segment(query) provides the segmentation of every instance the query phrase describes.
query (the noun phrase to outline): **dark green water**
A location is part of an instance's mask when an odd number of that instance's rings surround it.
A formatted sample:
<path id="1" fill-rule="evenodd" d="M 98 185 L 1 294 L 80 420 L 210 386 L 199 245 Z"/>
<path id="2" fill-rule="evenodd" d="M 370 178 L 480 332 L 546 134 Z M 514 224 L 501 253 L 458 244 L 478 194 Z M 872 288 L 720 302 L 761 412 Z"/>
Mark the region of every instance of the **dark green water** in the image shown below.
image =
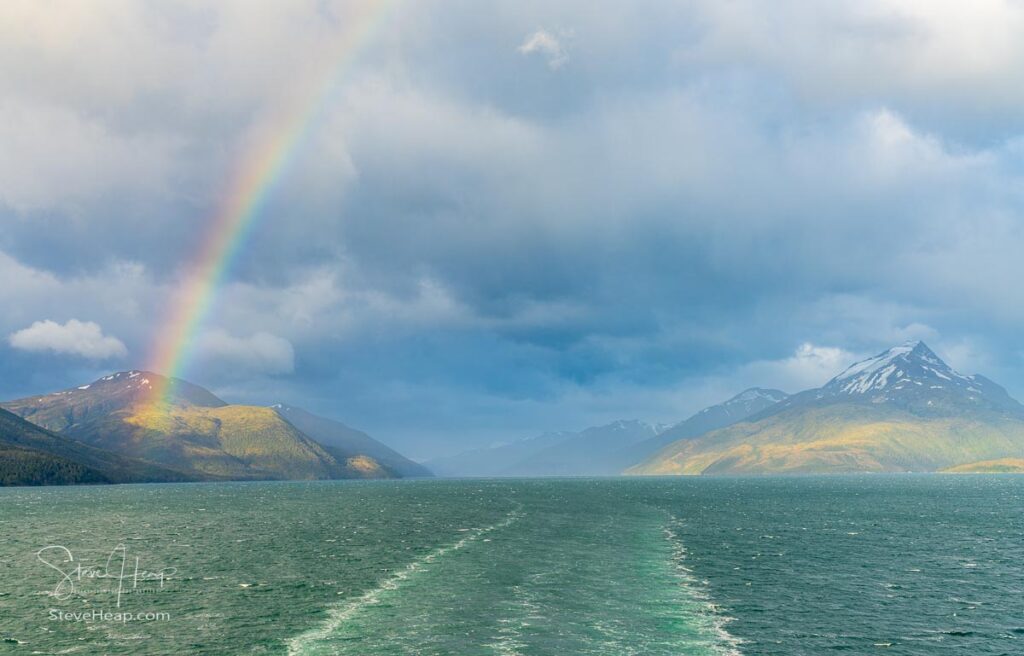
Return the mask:
<path id="1" fill-rule="evenodd" d="M 29 654 L 608 654 L 930 654 L 1024 654 L 1024 477 L 867 476 L 863 477 L 278 483 L 0 489 L 0 651 Z M 168 614 L 163 618 L 124 622 L 117 617 L 61 620 L 56 614 L 100 611 Z M 55 590 L 64 573 L 71 574 L 74 589 Z"/>

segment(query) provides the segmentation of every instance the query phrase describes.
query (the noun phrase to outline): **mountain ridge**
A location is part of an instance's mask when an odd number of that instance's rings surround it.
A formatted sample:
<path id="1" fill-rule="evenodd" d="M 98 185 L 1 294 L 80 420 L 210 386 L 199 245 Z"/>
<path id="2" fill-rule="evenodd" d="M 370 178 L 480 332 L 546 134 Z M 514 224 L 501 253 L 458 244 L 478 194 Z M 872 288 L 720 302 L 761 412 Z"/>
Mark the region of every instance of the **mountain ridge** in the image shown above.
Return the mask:
<path id="1" fill-rule="evenodd" d="M 94 447 L 42 428 L 8 411 L 0 409 L 0 483 L 8 485 L 95 483 L 181 482 L 197 480 L 184 473 Z"/>
<path id="2" fill-rule="evenodd" d="M 841 399 L 864 403 L 892 403 L 916 414 L 938 416 L 956 409 L 986 409 L 1024 418 L 1024 406 L 1009 396 L 1005 389 L 980 374 L 968 375 L 961 374 L 944 362 L 921 340 L 904 343 L 851 365 L 820 387 L 795 394 L 782 401 L 773 411 L 781 411 L 786 408 L 817 403 L 829 403 Z M 758 417 L 770 414 L 773 409 L 767 409 Z"/>
<path id="3" fill-rule="evenodd" d="M 602 426 L 590 427 L 576 433 L 571 433 L 564 439 L 558 441 L 505 468 L 504 476 L 596 476 L 617 474 L 630 462 L 628 454 L 630 447 L 657 435 L 658 427 L 633 418 L 632 420 L 618 420 Z"/>
<path id="4" fill-rule="evenodd" d="M 795 394 L 730 427 L 714 430 L 691 439 L 674 441 L 649 458 L 625 471 L 629 474 L 794 473 L 873 471 L 936 471 L 967 464 L 1024 456 L 1024 407 L 997 384 L 980 375 L 964 376 L 950 367 L 920 340 L 897 346 L 849 366 L 821 387 Z"/>
<path id="5" fill-rule="evenodd" d="M 640 462 L 674 441 L 698 436 L 712 430 L 728 426 L 769 408 L 789 397 L 786 393 L 776 389 L 753 387 L 742 391 L 724 402 L 704 408 L 688 418 L 667 428 L 654 437 L 638 445 L 634 451 L 631 465 Z"/>
<path id="6" fill-rule="evenodd" d="M 427 461 L 425 464 L 439 475 L 458 476 L 514 477 L 525 476 L 584 476 L 615 475 L 632 462 L 629 447 L 657 434 L 659 427 L 637 420 L 617 420 L 605 425 L 589 427 L 579 431 L 563 431 L 546 433 L 489 448 L 467 450 L 454 456 Z"/>
<path id="7" fill-rule="evenodd" d="M 385 470 L 403 477 L 433 477 L 432 472 L 426 467 L 407 458 L 391 448 L 362 431 L 353 428 L 339 421 L 316 415 L 300 408 L 281 403 L 268 406 L 301 431 L 315 440 L 334 456 L 345 461 L 362 455 L 371 457 Z"/>
<path id="8" fill-rule="evenodd" d="M 271 408 L 228 404 L 200 386 L 145 371 L 133 370 L 107 375 L 85 385 L 2 403 L 1 407 L 50 432 L 116 454 L 159 464 L 199 480 L 382 478 L 396 475 L 371 457 L 359 452 L 333 454 Z M 157 389 L 161 399 L 153 400 Z"/>
<path id="9" fill-rule="evenodd" d="M 424 464 L 438 476 L 460 477 L 465 476 L 501 477 L 509 462 L 517 462 L 576 433 L 569 431 L 543 433 L 538 435 L 506 443 L 466 450 L 452 455 L 427 460 Z"/>

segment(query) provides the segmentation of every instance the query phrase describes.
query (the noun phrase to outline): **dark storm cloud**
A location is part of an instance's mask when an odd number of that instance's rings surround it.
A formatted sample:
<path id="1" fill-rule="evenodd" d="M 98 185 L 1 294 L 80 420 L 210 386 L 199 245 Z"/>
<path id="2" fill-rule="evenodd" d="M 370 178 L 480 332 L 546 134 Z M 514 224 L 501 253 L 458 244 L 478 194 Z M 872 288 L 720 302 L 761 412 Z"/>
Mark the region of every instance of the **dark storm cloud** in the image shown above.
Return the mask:
<path id="1" fill-rule="evenodd" d="M 1020 71 L 1022 12 L 1016 5 L 878 2 L 827 5 L 694 2 L 636 4 L 431 2 L 399 5 L 355 61 L 278 185 L 229 275 L 189 375 L 237 401 L 300 404 L 375 431 L 416 455 L 629 416 L 671 421 L 752 383 L 794 389 L 818 383 L 856 356 L 914 336 L 924 338 L 956 366 L 984 372 L 1024 395 L 1021 355 L 1022 152 Z M 0 36 L 0 69 L 8 73 L 0 109 L 0 299 L 9 310 L 0 322 L 4 337 L 41 320 L 94 322 L 129 351 L 123 360 L 96 363 L 2 346 L 6 397 L 72 383 L 107 368 L 141 366 L 167 300 L 242 156 L 348 15 L 346 2 L 267 5 L 255 11 L 249 3 L 147 5 L 109 0 L 57 24 L 33 4 L 15 4 Z"/>

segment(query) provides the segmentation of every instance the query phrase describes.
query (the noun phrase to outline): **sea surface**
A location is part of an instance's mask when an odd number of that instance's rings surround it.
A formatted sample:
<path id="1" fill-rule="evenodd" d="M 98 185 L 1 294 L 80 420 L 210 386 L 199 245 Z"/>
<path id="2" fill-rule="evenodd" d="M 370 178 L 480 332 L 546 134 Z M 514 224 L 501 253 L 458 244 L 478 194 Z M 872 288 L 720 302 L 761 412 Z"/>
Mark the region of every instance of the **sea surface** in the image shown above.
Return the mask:
<path id="1" fill-rule="evenodd" d="M 328 654 L 719 655 L 926 654 L 930 656 L 1024 654 L 1024 476 L 902 476 L 243 483 L 0 489 L 0 654 Z"/>

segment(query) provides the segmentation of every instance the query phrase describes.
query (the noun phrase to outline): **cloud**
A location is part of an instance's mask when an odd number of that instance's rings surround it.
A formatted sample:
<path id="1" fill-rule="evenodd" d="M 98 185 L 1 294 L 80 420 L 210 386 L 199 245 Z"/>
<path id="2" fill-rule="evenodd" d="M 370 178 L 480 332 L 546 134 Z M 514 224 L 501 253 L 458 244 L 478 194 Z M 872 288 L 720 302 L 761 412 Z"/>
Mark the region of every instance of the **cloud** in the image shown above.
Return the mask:
<path id="1" fill-rule="evenodd" d="M 66 355 L 75 355 L 91 360 L 102 360 L 127 356 L 127 350 L 124 344 L 116 337 L 104 335 L 100 325 L 94 322 L 82 322 L 72 318 L 63 325 L 50 320 L 36 321 L 30 326 L 10 334 L 8 340 L 11 346 L 17 349 L 32 352 L 49 352 Z"/>
<path id="2" fill-rule="evenodd" d="M 22 212 L 56 209 L 78 215 L 100 200 L 111 195 L 132 195 L 165 202 L 167 195 L 167 184 L 175 157 L 176 139 L 165 135 L 133 135 L 119 134 L 100 123 L 83 117 L 68 109 L 24 102 L 6 101 L 0 104 L 0 143 L 5 146 L 0 152 L 0 202 Z"/>
<path id="3" fill-rule="evenodd" d="M 620 414 L 625 410 L 624 405 L 647 409 L 645 416 L 667 424 L 677 422 L 708 406 L 720 403 L 749 387 L 775 388 L 790 394 L 821 386 L 844 369 L 866 356 L 838 347 L 805 342 L 800 344 L 787 355 L 774 359 L 756 358 L 738 363 L 731 367 L 717 367 L 707 372 L 698 367 L 684 376 L 674 385 L 652 389 L 648 386 L 628 386 L 617 389 L 601 401 L 605 404 L 618 404 Z"/>
<path id="4" fill-rule="evenodd" d="M 761 360 L 752 362 L 741 367 L 730 379 L 736 381 L 734 387 L 754 385 L 779 388 L 788 393 L 793 393 L 820 386 L 863 357 L 839 347 L 818 345 L 808 342 L 799 345 L 791 356 L 777 360 Z"/>
<path id="5" fill-rule="evenodd" d="M 812 5 L 796 0 L 774 2 L 770 11 L 754 0 L 724 3 L 713 0 L 696 0 L 690 20 L 700 26 L 700 33 L 676 53 L 682 63 L 705 70 L 736 67 L 767 73 L 816 100 L 846 102 L 886 96 L 908 102 L 945 102 L 948 110 L 980 110 L 986 114 L 1021 107 L 1024 97 L 1020 89 L 1006 87 L 1024 52 L 1024 46 L 1018 36 L 1024 24 L 1024 7 L 1011 0 L 982 0 L 968 4 L 947 0 L 848 0 Z"/>
<path id="6" fill-rule="evenodd" d="M 295 356 L 292 344 L 284 338 L 265 332 L 258 332 L 246 337 L 234 336 L 223 330 L 217 329 L 204 333 L 199 339 L 196 348 L 196 359 L 202 361 L 206 367 L 214 368 L 223 372 L 222 378 L 233 378 L 254 374 L 277 375 L 292 373 L 295 365 Z"/>
<path id="7" fill-rule="evenodd" d="M 527 36 L 517 50 L 523 55 L 538 54 L 546 56 L 548 66 L 553 70 L 558 70 L 568 62 L 568 54 L 560 40 L 550 32 L 540 29 Z"/>
<path id="8" fill-rule="evenodd" d="M 350 59 L 296 142 L 229 270 L 195 354 L 195 383 L 223 382 L 248 402 L 273 402 L 284 392 L 428 456 L 435 442 L 507 439 L 552 427 L 577 428 L 627 415 L 672 422 L 754 384 L 794 391 L 820 384 L 851 362 L 916 334 L 967 371 L 981 371 L 1021 395 L 1024 383 L 1017 356 L 1024 319 L 1024 221 L 1024 86 L 1018 84 L 1024 5 L 1008 1 L 844 0 L 828 3 L 694 0 L 686 2 L 579 0 L 544 3 L 423 1 L 398 5 Z M 345 0 L 272 4 L 255 13 L 247 0 L 171 3 L 106 0 L 69 4 L 57 19 L 52 3 L 15 0 L 0 7 L 0 337 L 43 317 L 88 317 L 118 336 L 131 354 L 145 354 L 184 269 L 192 260 L 245 152 L 282 126 L 278 113 L 317 70 L 358 6 Z M 15 397 L 88 379 L 61 358 L 26 357 L 18 350 L 0 364 L 0 395 Z"/>

